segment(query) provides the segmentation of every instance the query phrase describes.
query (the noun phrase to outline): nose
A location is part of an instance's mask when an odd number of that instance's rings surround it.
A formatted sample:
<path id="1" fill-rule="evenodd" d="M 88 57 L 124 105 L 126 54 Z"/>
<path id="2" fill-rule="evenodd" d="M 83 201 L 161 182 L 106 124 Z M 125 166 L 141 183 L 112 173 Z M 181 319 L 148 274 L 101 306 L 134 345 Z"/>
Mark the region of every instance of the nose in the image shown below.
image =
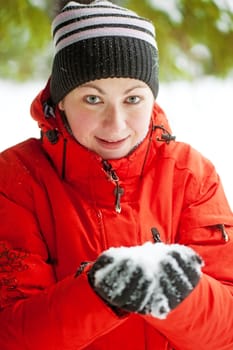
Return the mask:
<path id="1" fill-rule="evenodd" d="M 109 133 L 110 132 L 118 133 L 126 128 L 126 116 L 125 112 L 122 107 L 116 104 L 112 104 L 106 107 L 106 109 L 104 119 L 104 127 L 109 129 Z"/>

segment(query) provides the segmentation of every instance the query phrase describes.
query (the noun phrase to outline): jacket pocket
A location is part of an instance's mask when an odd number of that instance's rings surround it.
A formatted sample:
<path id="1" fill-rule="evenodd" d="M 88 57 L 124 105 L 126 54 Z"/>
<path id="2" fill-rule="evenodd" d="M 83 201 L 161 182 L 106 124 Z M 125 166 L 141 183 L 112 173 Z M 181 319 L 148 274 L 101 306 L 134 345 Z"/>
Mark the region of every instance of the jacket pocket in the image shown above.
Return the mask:
<path id="1" fill-rule="evenodd" d="M 226 243 L 230 240 L 230 236 L 232 237 L 233 232 L 233 228 L 229 226 L 227 226 L 223 224 L 214 224 L 216 225 L 207 226 L 203 227 L 195 228 L 186 232 L 182 232 L 182 234 L 180 234 L 179 241 L 180 244 L 188 245 L 192 244 L 197 245 L 211 245 L 222 244 Z"/>

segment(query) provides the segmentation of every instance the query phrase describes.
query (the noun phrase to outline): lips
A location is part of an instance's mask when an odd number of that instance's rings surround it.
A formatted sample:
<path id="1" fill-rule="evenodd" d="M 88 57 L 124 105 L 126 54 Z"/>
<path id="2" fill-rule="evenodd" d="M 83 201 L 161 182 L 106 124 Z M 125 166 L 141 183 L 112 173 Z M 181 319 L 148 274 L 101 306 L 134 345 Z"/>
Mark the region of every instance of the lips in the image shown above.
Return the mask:
<path id="1" fill-rule="evenodd" d="M 102 146 L 104 146 L 106 148 L 117 148 L 121 146 L 129 137 L 129 136 L 126 137 L 122 139 L 116 140 L 108 140 L 96 137 L 97 142 Z"/>

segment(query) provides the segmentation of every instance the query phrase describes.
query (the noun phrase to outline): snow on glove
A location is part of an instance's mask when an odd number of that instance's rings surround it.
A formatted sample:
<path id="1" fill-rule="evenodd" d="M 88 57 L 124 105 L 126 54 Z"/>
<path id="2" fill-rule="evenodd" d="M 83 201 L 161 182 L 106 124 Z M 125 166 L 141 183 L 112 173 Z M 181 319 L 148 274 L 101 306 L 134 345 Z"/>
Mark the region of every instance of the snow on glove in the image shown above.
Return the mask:
<path id="1" fill-rule="evenodd" d="M 191 248 L 177 244 L 167 245 L 163 243 L 152 244 L 150 241 L 143 245 L 132 247 L 111 248 L 102 253 L 92 267 L 88 275 L 89 281 L 96 293 L 108 303 L 112 305 L 130 312 L 135 312 L 143 314 L 149 314 L 161 319 L 166 318 L 167 314 L 185 299 L 191 292 L 198 283 L 201 275 L 202 260 Z"/>

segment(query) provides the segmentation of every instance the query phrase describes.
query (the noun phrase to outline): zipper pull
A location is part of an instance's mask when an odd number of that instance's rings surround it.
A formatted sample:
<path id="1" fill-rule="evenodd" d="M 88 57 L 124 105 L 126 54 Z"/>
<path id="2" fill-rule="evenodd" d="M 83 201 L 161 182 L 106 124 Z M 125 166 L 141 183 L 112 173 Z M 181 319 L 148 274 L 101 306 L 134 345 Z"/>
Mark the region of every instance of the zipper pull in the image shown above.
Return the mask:
<path id="1" fill-rule="evenodd" d="M 226 242 L 230 241 L 229 240 L 229 238 L 228 234 L 225 229 L 225 225 L 223 224 L 219 224 L 216 226 L 220 229 L 222 236 L 223 240 Z"/>
<path id="2" fill-rule="evenodd" d="M 160 237 L 159 230 L 158 232 L 157 228 L 153 227 L 151 229 L 152 236 L 154 240 L 155 243 L 160 242 L 162 242 Z"/>
<path id="3" fill-rule="evenodd" d="M 121 205 L 120 200 L 121 202 L 121 197 L 124 193 L 124 189 L 121 187 L 120 187 L 118 182 L 116 182 L 116 187 L 114 191 L 115 197 L 116 197 L 115 204 L 115 211 L 118 213 L 122 212 L 121 211 Z"/>
<path id="4" fill-rule="evenodd" d="M 110 179 L 110 180 L 114 182 L 116 186 L 114 190 L 115 200 L 115 211 L 118 213 L 122 212 L 121 211 L 121 207 L 120 200 L 121 202 L 121 197 L 124 193 L 124 189 L 119 185 L 119 179 L 116 173 L 112 167 L 111 164 L 105 160 L 101 163 L 103 163 L 103 168 L 108 175 Z"/>

